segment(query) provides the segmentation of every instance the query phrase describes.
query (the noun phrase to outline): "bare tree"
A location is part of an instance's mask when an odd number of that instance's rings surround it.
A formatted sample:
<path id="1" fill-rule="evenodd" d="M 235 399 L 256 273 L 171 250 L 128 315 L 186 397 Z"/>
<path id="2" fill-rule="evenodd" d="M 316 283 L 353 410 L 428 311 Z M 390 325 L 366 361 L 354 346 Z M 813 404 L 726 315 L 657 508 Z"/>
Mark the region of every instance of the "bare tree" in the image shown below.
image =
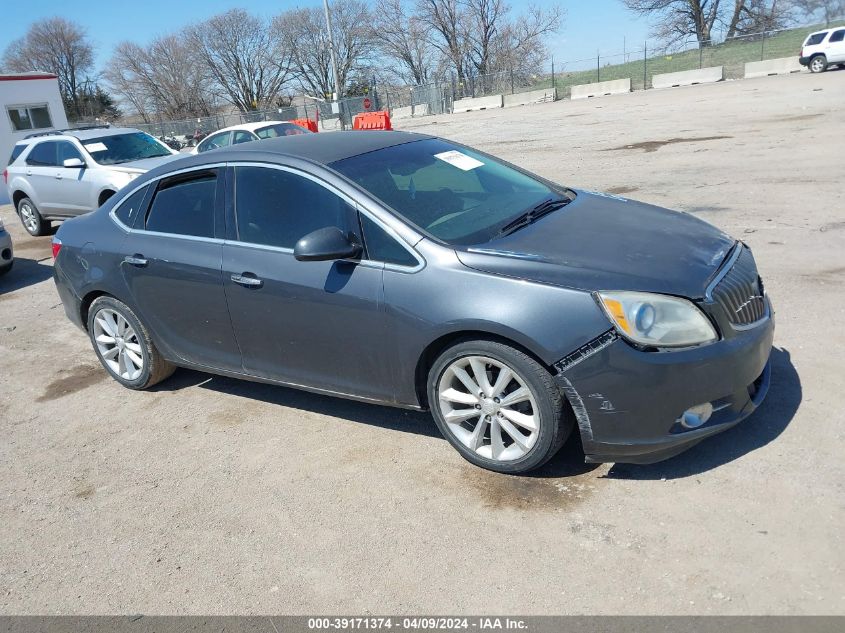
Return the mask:
<path id="1" fill-rule="evenodd" d="M 818 17 L 823 18 L 827 26 L 835 19 L 845 17 L 845 0 L 792 0 L 795 7 L 807 17 Z"/>
<path id="2" fill-rule="evenodd" d="M 783 0 L 735 0 L 734 7 L 727 28 L 726 39 L 731 39 L 739 36 L 750 35 L 783 28 L 793 21 L 792 2 Z"/>
<path id="3" fill-rule="evenodd" d="M 88 40 L 84 29 L 75 23 L 60 17 L 54 17 L 34 23 L 24 37 L 11 43 L 5 51 L 2 64 L 5 69 L 12 72 L 24 72 L 34 70 L 56 74 L 58 78 L 60 92 L 71 117 L 79 115 L 80 93 L 80 86 L 86 81 L 93 68 L 93 48 Z"/>
<path id="4" fill-rule="evenodd" d="M 338 76 L 341 86 L 335 89 L 324 13 L 319 7 L 290 10 L 275 17 L 272 23 L 272 29 L 279 46 L 290 53 L 292 68 L 303 89 L 313 94 L 328 97 L 335 92 L 342 95 L 344 87 L 355 72 L 360 71 L 371 52 L 372 40 L 371 18 L 367 5 L 359 0 L 331 3 L 332 33 L 335 44 L 338 67 Z"/>
<path id="5" fill-rule="evenodd" d="M 278 46 L 270 31 L 269 23 L 239 8 L 213 17 L 194 28 L 188 37 L 188 42 L 200 57 L 218 86 L 224 98 L 244 112 L 275 103 L 290 73 L 290 54 Z"/>
<path id="6" fill-rule="evenodd" d="M 113 87 L 114 92 L 131 105 L 147 121 L 151 113 L 168 118 L 181 118 L 210 115 L 212 99 L 210 92 L 211 77 L 198 55 L 187 45 L 184 37 L 179 35 L 168 35 L 155 39 L 147 48 L 128 42 L 119 43 L 109 63 L 104 76 Z"/>
<path id="7" fill-rule="evenodd" d="M 670 45 L 691 35 L 695 36 L 700 46 L 709 46 L 712 40 L 712 30 L 720 16 L 721 0 L 622 0 L 627 8 L 638 14 L 655 19 L 656 34 Z"/>
<path id="8" fill-rule="evenodd" d="M 375 43 L 383 54 L 396 64 L 396 72 L 402 80 L 416 84 L 422 84 L 428 82 L 434 63 L 433 47 L 430 42 L 430 25 L 409 10 L 408 3 L 404 0 L 379 0 L 373 11 L 372 36 Z"/>
<path id="9" fill-rule="evenodd" d="M 503 0 L 418 0 L 417 9 L 421 18 L 431 27 L 432 43 L 450 62 L 461 81 L 471 73 L 481 75 L 492 72 L 537 66 L 545 54 L 544 37 L 559 29 L 562 21 L 563 11 L 555 4 L 546 10 L 532 5 L 525 6 L 516 16 L 511 16 L 511 7 Z"/>

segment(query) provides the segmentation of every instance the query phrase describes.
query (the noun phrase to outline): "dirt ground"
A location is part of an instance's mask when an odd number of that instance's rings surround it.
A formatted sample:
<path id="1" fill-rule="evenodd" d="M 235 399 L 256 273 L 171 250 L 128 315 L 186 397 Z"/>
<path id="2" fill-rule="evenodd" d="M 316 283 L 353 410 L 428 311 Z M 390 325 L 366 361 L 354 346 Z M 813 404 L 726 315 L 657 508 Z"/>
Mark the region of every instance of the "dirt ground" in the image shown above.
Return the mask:
<path id="1" fill-rule="evenodd" d="M 843 183 L 845 71 L 761 79 L 406 121 L 396 125 L 464 141 L 571 186 L 609 191 L 696 214 L 751 245 L 777 311 L 773 382 L 768 400 L 747 422 L 669 461 L 651 466 L 584 465 L 577 437 L 536 477 L 504 477 L 471 467 L 441 438 L 429 416 L 183 371 L 151 392 L 133 393 L 105 377 L 85 336 L 66 320 L 52 281 L 49 238 L 27 238 L 9 206 L 0 211 L 15 240 L 18 262 L 0 288 L 0 614 L 204 613 L 845 614 L 842 531 L 845 520 L 845 392 L 843 388 L 845 271 Z"/>

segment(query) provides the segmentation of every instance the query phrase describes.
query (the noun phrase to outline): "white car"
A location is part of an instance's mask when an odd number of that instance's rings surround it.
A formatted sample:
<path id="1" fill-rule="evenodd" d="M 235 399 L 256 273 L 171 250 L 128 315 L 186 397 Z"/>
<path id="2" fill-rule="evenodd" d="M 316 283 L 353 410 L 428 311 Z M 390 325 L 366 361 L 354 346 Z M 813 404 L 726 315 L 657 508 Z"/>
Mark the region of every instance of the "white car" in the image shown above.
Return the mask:
<path id="1" fill-rule="evenodd" d="M 27 232 L 34 236 L 43 235 L 49 231 L 52 220 L 61 220 L 89 212 L 99 207 L 116 192 L 136 177 L 167 160 L 176 158 L 179 154 L 148 134 L 135 128 L 95 127 L 53 131 L 31 135 L 15 144 L 8 166 L 3 173 L 9 196 Z"/>
<path id="2" fill-rule="evenodd" d="M 193 154 L 201 153 L 209 150 L 252 141 L 283 136 L 311 133 L 310 130 L 290 122 L 282 121 L 263 121 L 260 122 L 241 124 L 228 127 L 211 134 L 200 142 L 192 151 Z"/>
<path id="3" fill-rule="evenodd" d="M 809 67 L 810 71 L 814 73 L 824 72 L 830 65 L 837 65 L 841 68 L 845 68 L 845 27 L 827 29 L 810 34 L 803 43 L 799 58 L 800 64 Z"/>

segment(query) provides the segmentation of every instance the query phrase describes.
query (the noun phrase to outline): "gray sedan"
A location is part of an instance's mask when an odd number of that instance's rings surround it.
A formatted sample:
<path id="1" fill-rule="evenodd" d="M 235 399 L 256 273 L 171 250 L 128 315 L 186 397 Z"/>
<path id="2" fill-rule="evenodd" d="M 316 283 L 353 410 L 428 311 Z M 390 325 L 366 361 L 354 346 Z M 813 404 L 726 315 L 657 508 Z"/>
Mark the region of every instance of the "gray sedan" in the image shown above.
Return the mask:
<path id="1" fill-rule="evenodd" d="M 55 281 L 69 319 L 86 331 L 105 370 L 126 387 L 143 390 L 166 378 L 179 366 L 400 407 L 430 410 L 442 434 L 470 462 L 492 470 L 518 474 L 539 467 L 555 454 L 573 430 L 578 430 L 587 461 L 651 462 L 668 457 L 739 422 L 755 410 L 767 393 L 773 330 L 772 310 L 749 248 L 695 217 L 620 198 L 568 188 L 524 171 L 484 153 L 439 138 L 399 132 L 348 132 L 302 135 L 245 144 L 177 160 L 142 175 L 94 213 L 65 222 L 54 239 Z"/>
<path id="2" fill-rule="evenodd" d="M 11 236 L 5 228 L 2 219 L 0 219 L 0 276 L 4 275 L 10 271 L 13 265 L 14 261 L 13 246 Z"/>

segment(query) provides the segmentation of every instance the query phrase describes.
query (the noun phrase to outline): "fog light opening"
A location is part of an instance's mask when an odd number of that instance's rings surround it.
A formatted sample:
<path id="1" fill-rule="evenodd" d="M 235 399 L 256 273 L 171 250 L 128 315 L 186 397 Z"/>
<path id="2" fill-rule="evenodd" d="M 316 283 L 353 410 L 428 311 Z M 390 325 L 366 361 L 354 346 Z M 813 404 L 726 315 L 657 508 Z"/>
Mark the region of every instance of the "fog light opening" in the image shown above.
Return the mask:
<path id="1" fill-rule="evenodd" d="M 710 418 L 713 412 L 713 408 L 712 404 L 708 402 L 694 406 L 685 411 L 678 420 L 681 426 L 687 429 L 694 429 L 699 427 L 706 423 Z"/>

